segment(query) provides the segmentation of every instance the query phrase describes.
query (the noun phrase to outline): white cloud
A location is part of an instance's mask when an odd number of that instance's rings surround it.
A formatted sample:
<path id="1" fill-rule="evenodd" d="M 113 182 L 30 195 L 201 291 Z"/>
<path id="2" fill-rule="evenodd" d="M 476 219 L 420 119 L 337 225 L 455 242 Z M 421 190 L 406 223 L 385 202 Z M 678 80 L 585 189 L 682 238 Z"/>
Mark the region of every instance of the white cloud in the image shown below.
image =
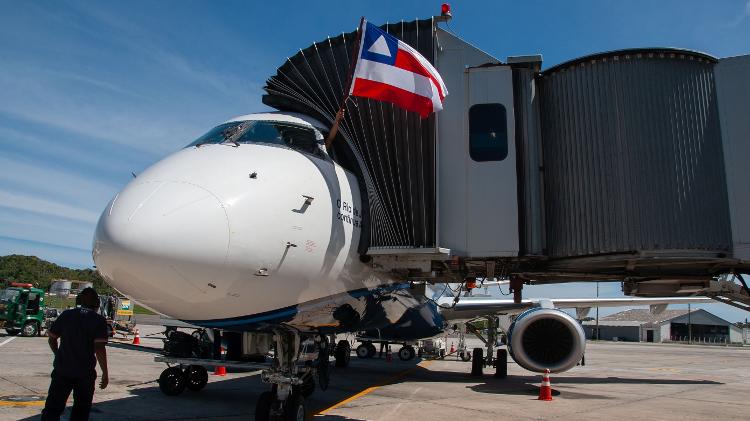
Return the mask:
<path id="1" fill-rule="evenodd" d="M 3 190 L 0 190 L 0 205 L 4 207 L 47 214 L 49 215 L 67 218 L 85 222 L 94 223 L 98 220 L 99 213 L 83 208 L 69 205 L 59 202 L 25 195 Z"/>
<path id="2" fill-rule="evenodd" d="M 54 197 L 60 200 L 81 204 L 85 203 L 104 207 L 105 203 L 119 190 L 119 186 L 110 185 L 79 175 L 72 171 L 63 171 L 49 168 L 49 164 L 35 164 L 22 162 L 0 157 L 0 168 L 4 168 L 0 173 L 0 181 L 3 187 L 17 191 L 21 191 L 30 196 L 40 196 L 45 198 Z M 0 200 L 0 204 L 6 203 Z"/>

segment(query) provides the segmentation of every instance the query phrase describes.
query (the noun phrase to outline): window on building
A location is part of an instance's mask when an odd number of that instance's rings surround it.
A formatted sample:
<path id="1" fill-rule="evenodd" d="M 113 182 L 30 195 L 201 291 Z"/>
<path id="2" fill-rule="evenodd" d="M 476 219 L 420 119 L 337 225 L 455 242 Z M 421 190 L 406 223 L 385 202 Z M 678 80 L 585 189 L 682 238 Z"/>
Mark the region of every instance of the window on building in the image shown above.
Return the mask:
<path id="1" fill-rule="evenodd" d="M 476 104 L 469 108 L 469 125 L 470 157 L 475 161 L 481 162 L 488 161 L 500 161 L 506 158 L 508 153 L 507 125 L 506 110 L 502 104 L 490 103 L 492 104 Z"/>

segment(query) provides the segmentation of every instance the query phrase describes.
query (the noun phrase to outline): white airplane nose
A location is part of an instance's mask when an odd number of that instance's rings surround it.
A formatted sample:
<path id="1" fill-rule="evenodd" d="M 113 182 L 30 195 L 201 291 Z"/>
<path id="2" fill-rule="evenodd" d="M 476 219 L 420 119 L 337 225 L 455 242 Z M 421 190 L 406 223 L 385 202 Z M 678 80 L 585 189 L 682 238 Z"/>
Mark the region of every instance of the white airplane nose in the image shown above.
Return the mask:
<path id="1" fill-rule="evenodd" d="M 101 216 L 94 239 L 93 256 L 99 270 L 116 288 L 133 297 L 150 297 L 145 301 L 153 301 L 154 294 L 175 293 L 175 287 L 183 293 L 192 291 L 200 295 L 209 294 L 217 287 L 212 281 L 225 263 L 229 252 L 229 222 L 224 206 L 219 198 L 207 189 L 190 183 L 170 181 L 148 181 L 127 186 L 112 202 Z"/>

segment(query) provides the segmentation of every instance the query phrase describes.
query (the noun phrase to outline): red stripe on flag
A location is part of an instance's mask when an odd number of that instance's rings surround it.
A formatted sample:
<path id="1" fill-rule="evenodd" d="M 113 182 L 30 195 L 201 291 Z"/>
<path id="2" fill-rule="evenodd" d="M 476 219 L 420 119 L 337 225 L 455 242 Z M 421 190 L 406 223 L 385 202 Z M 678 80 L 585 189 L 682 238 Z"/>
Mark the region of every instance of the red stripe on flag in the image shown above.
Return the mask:
<path id="1" fill-rule="evenodd" d="M 431 80 L 438 91 L 441 101 L 445 96 L 440 86 L 440 85 L 432 73 L 427 70 L 413 55 L 406 51 L 399 49 L 396 55 L 395 66 L 396 67 L 419 74 L 428 78 Z"/>
<path id="2" fill-rule="evenodd" d="M 406 110 L 419 113 L 422 118 L 427 118 L 433 111 L 433 104 L 430 98 L 424 97 L 402 89 L 384 83 L 358 78 L 354 81 L 353 95 L 358 96 L 371 98 L 392 103 Z"/>

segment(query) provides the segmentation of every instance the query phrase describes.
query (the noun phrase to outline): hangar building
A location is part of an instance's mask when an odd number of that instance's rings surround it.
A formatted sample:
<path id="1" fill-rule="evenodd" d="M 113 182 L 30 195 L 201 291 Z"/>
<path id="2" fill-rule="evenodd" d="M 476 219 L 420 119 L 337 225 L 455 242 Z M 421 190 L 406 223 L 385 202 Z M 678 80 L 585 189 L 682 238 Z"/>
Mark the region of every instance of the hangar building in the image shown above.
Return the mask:
<path id="1" fill-rule="evenodd" d="M 653 314 L 647 309 L 632 309 L 603 317 L 599 319 L 599 339 L 606 340 L 612 340 L 650 342 L 687 341 L 691 335 L 694 342 L 720 343 L 724 342 L 735 343 L 743 343 L 743 331 L 731 323 L 705 310 L 699 309 L 688 312 L 687 310 L 667 310 L 658 314 Z M 583 325 L 587 339 L 595 338 L 596 322 L 587 320 Z"/>

